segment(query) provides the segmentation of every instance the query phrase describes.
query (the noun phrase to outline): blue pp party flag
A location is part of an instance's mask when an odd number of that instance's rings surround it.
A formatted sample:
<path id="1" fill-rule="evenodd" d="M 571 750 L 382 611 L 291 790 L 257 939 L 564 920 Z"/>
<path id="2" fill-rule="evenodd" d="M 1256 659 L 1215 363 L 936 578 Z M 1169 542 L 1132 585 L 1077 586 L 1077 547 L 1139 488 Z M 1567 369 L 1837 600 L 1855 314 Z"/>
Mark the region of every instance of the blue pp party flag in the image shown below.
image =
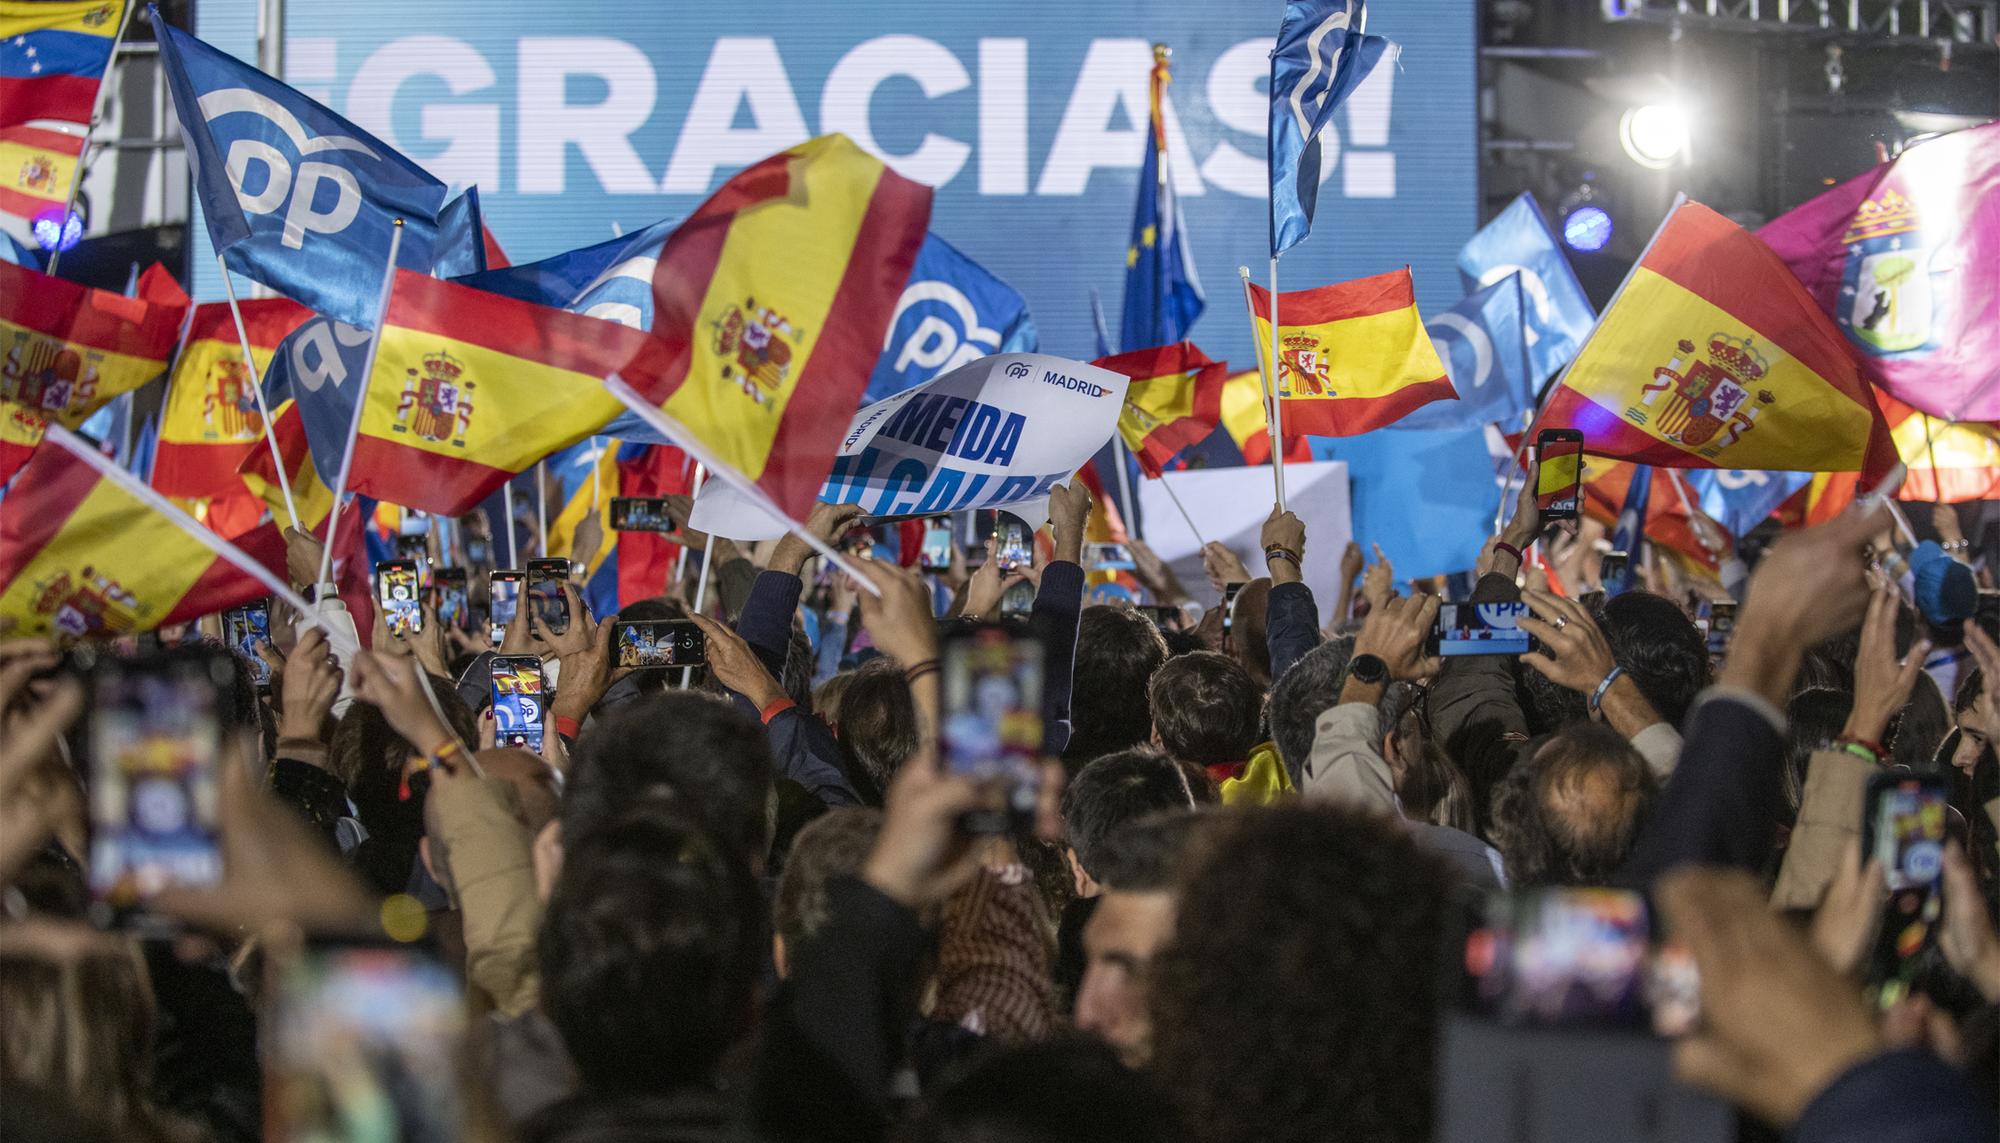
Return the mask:
<path id="1" fill-rule="evenodd" d="M 1496 423 L 1511 431 L 1521 427 L 1523 413 L 1533 407 L 1534 397 L 1525 338 L 1524 295 L 1519 274 L 1514 274 L 1467 297 L 1450 310 L 1434 317 L 1424 326 L 1446 362 L 1448 373 L 1460 399 L 1428 403 L 1389 427 L 1400 430 L 1466 430 Z"/>
<path id="2" fill-rule="evenodd" d="M 1365 548 L 1377 543 L 1393 563 L 1398 579 L 1422 578 L 1472 569 L 1491 530 L 1502 492 L 1483 430 L 1413 432 L 1384 430 L 1351 437 L 1310 439 L 1313 459 L 1337 459 L 1347 462 L 1354 538 Z"/>
<path id="3" fill-rule="evenodd" d="M 1271 60 L 1269 133 L 1267 141 L 1270 182 L 1270 244 L 1273 258 L 1305 238 L 1311 227 L 1321 173 L 1320 134 L 1337 108 L 1384 58 L 1396 55 L 1397 46 L 1382 37 L 1365 35 L 1365 0 L 1289 0 Z"/>
<path id="4" fill-rule="evenodd" d="M 168 25 L 155 9 L 153 22 L 176 111 L 183 130 L 196 191 L 213 245 L 231 267 L 335 320 L 371 329 L 377 319 L 394 220 L 405 222 L 397 265 L 421 273 L 430 272 L 446 187 L 409 159 L 330 110 L 266 74 Z"/>
<path id="5" fill-rule="evenodd" d="M 1814 474 L 1809 472 L 1709 469 L 1696 469 L 1681 472 L 1701 512 L 1713 519 L 1734 537 L 1741 538 L 1770 516 L 1786 500 L 1813 481 Z"/>
<path id="6" fill-rule="evenodd" d="M 485 271 L 486 267 L 485 230 L 477 187 L 470 187 L 446 204 L 438 216 L 438 230 L 432 268 L 437 277 L 453 278 Z"/>
<path id="7" fill-rule="evenodd" d="M 1175 344 L 1187 338 L 1189 331 L 1206 306 L 1168 163 L 1164 109 L 1171 73 L 1164 52 L 1157 52 L 1150 80 L 1150 124 L 1138 185 L 1138 194 L 1126 262 L 1121 339 L 1123 349 L 1132 349 Z"/>
<path id="8" fill-rule="evenodd" d="M 1486 287 L 1518 272 L 1524 297 L 1529 364 L 1533 382 L 1538 385 L 1573 359 L 1595 324 L 1595 314 L 1573 270 L 1532 196 L 1525 192 L 1464 244 L 1457 263 L 1468 290 Z"/>
<path id="9" fill-rule="evenodd" d="M 1614 527 L 1611 542 L 1613 550 L 1626 553 L 1627 557 L 1623 570 L 1613 579 L 1605 581 L 1602 586 L 1607 595 L 1614 597 L 1637 586 L 1641 560 L 1638 546 L 1643 542 L 1653 480 L 1653 471 L 1650 465 L 1634 465 L 1626 493 L 1626 497 Z"/>
<path id="10" fill-rule="evenodd" d="M 925 236 L 909 278 L 892 317 L 882 353 L 875 366 L 862 399 L 863 406 L 920 385 L 980 357 L 999 352 L 1038 352 L 1038 335 L 1024 296 L 933 233 Z"/>
<path id="11" fill-rule="evenodd" d="M 341 459 L 352 424 L 355 406 L 367 363 L 368 346 L 374 335 L 365 329 L 319 315 L 309 320 L 279 342 L 263 380 L 267 406 L 275 409 L 286 399 L 294 399 L 314 467 L 322 483 L 331 488 L 337 483 Z"/>

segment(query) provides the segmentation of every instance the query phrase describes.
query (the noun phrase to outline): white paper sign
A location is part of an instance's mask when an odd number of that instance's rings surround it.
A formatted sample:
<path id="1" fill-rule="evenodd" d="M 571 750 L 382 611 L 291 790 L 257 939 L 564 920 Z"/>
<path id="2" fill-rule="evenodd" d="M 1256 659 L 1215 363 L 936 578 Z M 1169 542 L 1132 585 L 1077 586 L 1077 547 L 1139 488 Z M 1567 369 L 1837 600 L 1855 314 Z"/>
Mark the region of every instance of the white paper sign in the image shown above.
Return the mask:
<path id="1" fill-rule="evenodd" d="M 1221 542 L 1238 556 L 1255 577 L 1266 575 L 1260 532 L 1274 504 L 1272 474 L 1268 464 L 1249 467 L 1169 471 L 1159 480 L 1142 480 L 1137 490 L 1146 528 L 1145 539 L 1198 601 L 1210 606 L 1220 602 L 1201 569 L 1201 540 Z M 1352 532 L 1347 465 L 1343 462 L 1286 463 L 1284 470 L 1288 507 L 1306 527 L 1303 581 L 1312 589 L 1323 627 L 1329 620 L 1335 600 L 1339 561 Z M 1166 491 L 1170 487 L 1201 531 L 1197 540 Z"/>
<path id="2" fill-rule="evenodd" d="M 866 407 L 853 419 L 819 500 L 834 503 L 860 503 L 868 516 L 930 515 L 1001 506 L 1035 526 L 1045 517 L 1049 489 L 1068 480 L 1112 436 L 1129 378 L 1082 362 L 1039 354 L 1001 354 L 980 359 L 929 382 Z M 788 527 L 728 485 L 711 480 L 697 497 L 691 527 L 735 540 L 759 540 L 781 535 Z"/>

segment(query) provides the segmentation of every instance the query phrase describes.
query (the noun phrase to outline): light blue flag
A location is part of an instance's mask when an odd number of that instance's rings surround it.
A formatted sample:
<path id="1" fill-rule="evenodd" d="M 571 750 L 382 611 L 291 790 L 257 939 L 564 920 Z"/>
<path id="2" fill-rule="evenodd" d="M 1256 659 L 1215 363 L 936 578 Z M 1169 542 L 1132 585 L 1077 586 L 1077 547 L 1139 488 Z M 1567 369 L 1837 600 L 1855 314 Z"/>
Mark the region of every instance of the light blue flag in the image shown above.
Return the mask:
<path id="1" fill-rule="evenodd" d="M 446 204 L 440 213 L 433 267 L 435 275 L 442 278 L 455 278 L 484 271 L 486 267 L 485 231 L 477 187 L 470 187 Z"/>
<path id="2" fill-rule="evenodd" d="M 1531 194 L 1525 192 L 1464 244 L 1457 263 L 1468 291 L 1491 285 L 1518 272 L 1526 302 L 1527 348 L 1533 383 L 1538 386 L 1574 358 L 1596 322 L 1594 311 L 1571 266 Z"/>
<path id="3" fill-rule="evenodd" d="M 875 366 L 861 402 L 863 406 L 917 386 L 980 357 L 1002 352 L 1037 352 L 1038 336 L 1024 296 L 935 234 L 926 235 L 892 317 L 882 353 Z"/>
<path id="4" fill-rule="evenodd" d="M 1615 579 L 1604 582 L 1602 586 L 1607 596 L 1613 597 L 1634 589 L 1638 585 L 1641 560 L 1640 544 L 1644 541 L 1646 519 L 1648 514 L 1653 473 L 1652 465 L 1639 464 L 1634 466 L 1622 508 L 1614 526 L 1611 542 L 1613 550 L 1625 553 L 1627 558 L 1623 569 Z"/>
<path id="5" fill-rule="evenodd" d="M 154 26 L 210 240 L 230 267 L 336 320 L 371 329 L 376 321 L 394 220 L 406 223 L 397 265 L 423 274 L 432 270 L 439 214 L 445 203 L 446 187 L 405 156 L 291 87 L 173 27 L 154 12 Z"/>
<path id="6" fill-rule="evenodd" d="M 0 243 L 0 261 L 38 271 L 43 269 L 42 257 L 33 249 L 23 244 L 11 235 L 0 235 L 5 241 Z"/>
<path id="7" fill-rule="evenodd" d="M 279 343 L 263 380 L 267 405 L 274 408 L 285 399 L 295 399 L 315 470 L 324 484 L 331 488 L 338 480 L 340 463 L 352 422 L 360 381 L 367 366 L 368 347 L 373 335 L 369 330 L 321 316 L 308 320 Z"/>
<path id="8" fill-rule="evenodd" d="M 1365 548 L 1378 543 L 1393 564 L 1398 578 L 1406 580 L 1472 569 L 1491 530 L 1502 493 L 1483 430 L 1414 432 L 1384 430 L 1346 438 L 1310 438 L 1314 459 L 1338 459 L 1348 463 L 1354 538 Z"/>
<path id="9" fill-rule="evenodd" d="M 1319 135 L 1339 106 L 1383 59 L 1395 57 L 1397 46 L 1382 37 L 1362 34 L 1366 21 L 1364 0 L 1288 0 L 1270 65 L 1270 113 L 1267 153 L 1270 182 L 1270 244 L 1273 258 L 1305 238 L 1311 227 L 1321 173 Z"/>
<path id="10" fill-rule="evenodd" d="M 1521 277 L 1515 273 L 1463 299 L 1458 305 L 1426 322 L 1426 330 L 1442 355 L 1460 400 L 1430 402 L 1389 427 L 1398 430 L 1467 430 L 1494 423 L 1509 431 L 1519 430 L 1523 413 L 1533 407 L 1534 389 L 1529 373 Z"/>
<path id="11" fill-rule="evenodd" d="M 1765 520 L 1786 500 L 1810 483 L 1814 474 L 1807 472 L 1740 470 L 1692 469 L 1682 473 L 1699 509 L 1739 539 Z"/>

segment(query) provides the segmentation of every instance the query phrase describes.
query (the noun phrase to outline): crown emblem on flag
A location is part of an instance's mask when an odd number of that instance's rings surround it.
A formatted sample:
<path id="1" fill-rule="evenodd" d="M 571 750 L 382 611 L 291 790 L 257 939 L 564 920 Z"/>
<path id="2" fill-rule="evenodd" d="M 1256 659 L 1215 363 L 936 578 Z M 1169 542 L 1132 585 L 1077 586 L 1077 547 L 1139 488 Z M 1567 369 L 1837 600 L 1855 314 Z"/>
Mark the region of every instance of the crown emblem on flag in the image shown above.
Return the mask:
<path id="1" fill-rule="evenodd" d="M 32 606 L 37 614 L 49 617 L 54 631 L 70 636 L 122 633 L 137 629 L 142 609 L 134 596 L 114 579 L 96 573 L 94 567 L 86 566 L 74 578 L 67 569 L 39 585 Z"/>
<path id="2" fill-rule="evenodd" d="M 47 192 L 54 192 L 56 184 L 54 162 L 49 156 L 38 152 L 27 158 L 22 165 L 17 185 L 26 191 Z"/>
<path id="3" fill-rule="evenodd" d="M 249 371 L 245 362 L 232 358 L 222 358 L 215 362 L 211 376 L 209 390 L 204 399 L 203 418 L 211 437 L 235 440 L 253 438 L 262 431 L 262 420 L 257 411 L 255 398 L 249 387 Z"/>
<path id="4" fill-rule="evenodd" d="M 1338 396 L 1332 388 L 1328 357 L 1317 338 L 1303 333 L 1281 336 L 1277 376 L 1277 389 L 1279 398 L 1320 397 Z"/>
<path id="5" fill-rule="evenodd" d="M 82 18 L 82 23 L 89 27 L 97 27 L 103 25 L 111 18 L 113 7 L 111 3 L 105 3 L 84 14 Z"/>
<path id="6" fill-rule="evenodd" d="M 714 351 L 722 360 L 721 377 L 734 380 L 755 404 L 763 404 L 780 393 L 790 377 L 794 353 L 793 344 L 803 335 L 785 317 L 769 307 L 760 307 L 752 296 L 739 305 L 731 304 L 721 317 L 708 323 L 714 328 Z"/>
<path id="7" fill-rule="evenodd" d="M 465 363 L 442 350 L 423 355 L 419 366 L 406 369 L 403 387 L 399 398 L 393 431 L 412 433 L 422 439 L 463 448 L 473 409 L 470 393 L 477 383 L 465 377 Z"/>
<path id="8" fill-rule="evenodd" d="M 1752 430 L 1763 407 L 1775 404 L 1775 395 L 1768 389 L 1759 389 L 1753 402 L 1749 387 L 1762 380 L 1772 364 L 1749 337 L 1738 338 L 1719 331 L 1706 339 L 1705 356 L 1697 356 L 1697 343 L 1685 338 L 1678 340 L 1675 356 L 1653 371 L 1653 377 L 1641 389 L 1643 407 L 1659 405 L 1656 411 L 1636 406 L 1627 410 L 1626 419 L 1649 427 L 1664 439 L 1712 460 Z"/>
<path id="9" fill-rule="evenodd" d="M 102 355 L 92 353 L 88 359 L 64 342 L 18 330 L 0 366 L 0 397 L 40 410 L 55 413 L 86 404 L 96 395 L 98 375 L 95 361 Z"/>
<path id="10" fill-rule="evenodd" d="M 1878 198 L 1872 197 L 1864 201 L 1856 211 L 1843 238 L 1844 245 L 1867 239 L 1904 233 L 1916 229 L 1919 219 L 1916 204 L 1891 186 L 1885 189 Z"/>

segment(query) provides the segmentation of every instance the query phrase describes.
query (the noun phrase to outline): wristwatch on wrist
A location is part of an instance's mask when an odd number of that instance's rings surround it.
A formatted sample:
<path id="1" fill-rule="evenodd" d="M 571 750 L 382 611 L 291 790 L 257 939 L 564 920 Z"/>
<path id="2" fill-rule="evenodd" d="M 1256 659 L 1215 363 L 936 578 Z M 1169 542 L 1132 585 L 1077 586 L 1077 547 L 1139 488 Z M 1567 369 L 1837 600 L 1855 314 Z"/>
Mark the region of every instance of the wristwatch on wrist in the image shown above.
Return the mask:
<path id="1" fill-rule="evenodd" d="M 1388 665 L 1381 657 L 1365 653 L 1351 658 L 1347 670 L 1347 677 L 1367 685 L 1380 685 L 1386 683 L 1389 677 Z"/>

